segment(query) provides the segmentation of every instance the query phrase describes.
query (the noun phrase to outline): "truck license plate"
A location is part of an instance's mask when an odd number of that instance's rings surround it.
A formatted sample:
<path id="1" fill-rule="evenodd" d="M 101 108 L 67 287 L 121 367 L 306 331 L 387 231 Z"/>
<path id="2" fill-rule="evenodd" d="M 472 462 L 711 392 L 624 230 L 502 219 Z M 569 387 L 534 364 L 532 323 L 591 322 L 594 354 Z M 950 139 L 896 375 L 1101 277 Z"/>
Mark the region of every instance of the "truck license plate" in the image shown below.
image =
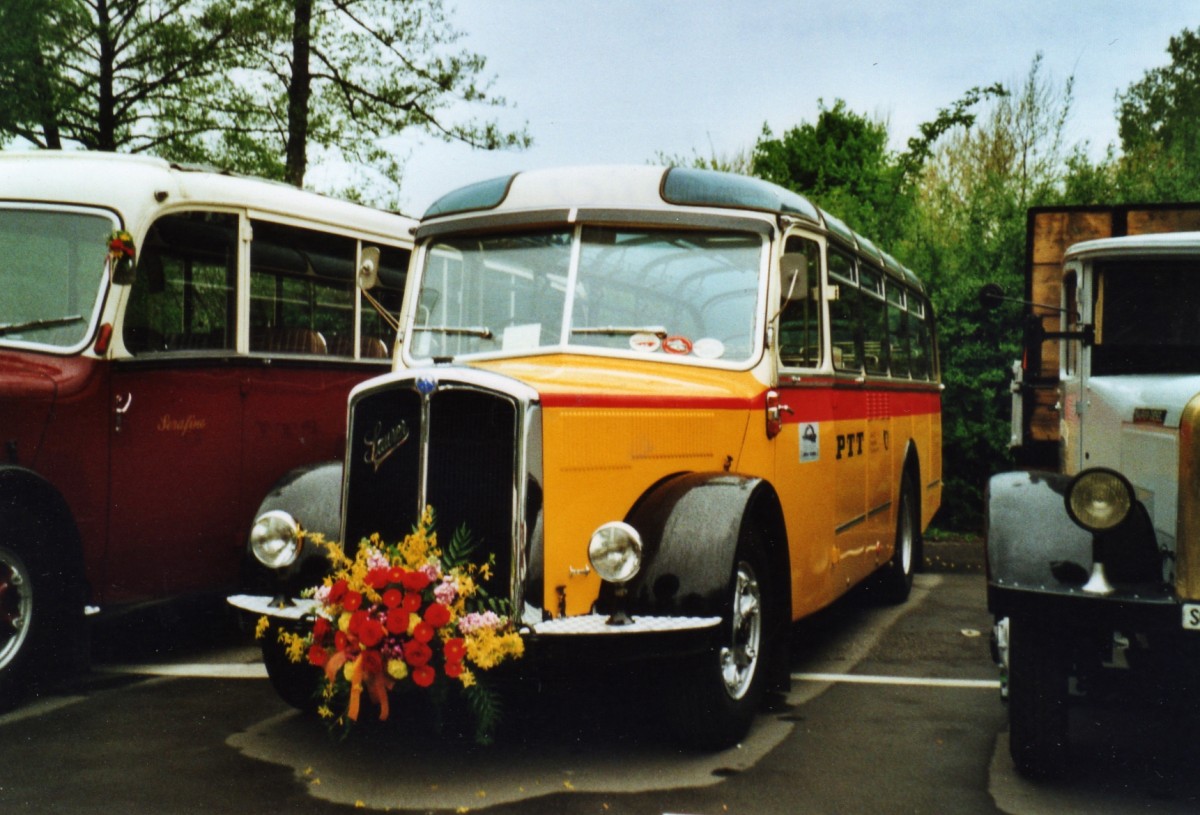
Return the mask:
<path id="1" fill-rule="evenodd" d="M 1182 605 L 1182 624 L 1184 629 L 1191 630 L 1200 630 L 1200 603 L 1190 603 Z"/>

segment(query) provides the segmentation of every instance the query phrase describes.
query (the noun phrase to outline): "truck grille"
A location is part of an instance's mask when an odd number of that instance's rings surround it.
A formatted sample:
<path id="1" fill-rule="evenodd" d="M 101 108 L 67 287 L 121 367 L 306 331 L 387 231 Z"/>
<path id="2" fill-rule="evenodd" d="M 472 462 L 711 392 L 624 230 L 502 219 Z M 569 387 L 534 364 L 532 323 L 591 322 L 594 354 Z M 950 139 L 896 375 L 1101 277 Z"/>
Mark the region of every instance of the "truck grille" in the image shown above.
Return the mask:
<path id="1" fill-rule="evenodd" d="M 452 376 L 437 370 L 387 380 L 356 393 L 350 404 L 348 456 L 343 501 L 343 540 L 352 545 L 376 532 L 388 543 L 402 539 L 416 524 L 425 505 L 433 506 L 439 539 L 445 546 L 458 528 L 465 526 L 478 545 L 476 559 L 481 562 L 494 555 L 496 577 L 488 592 L 520 603 L 525 592 L 532 525 L 526 522 L 527 511 L 540 510 L 537 491 L 529 488 L 540 482 L 540 472 L 532 472 L 527 439 L 541 437 L 529 431 L 537 422 L 536 396 L 511 380 L 493 375 L 458 371 Z M 511 386 L 502 391 L 488 385 Z"/>

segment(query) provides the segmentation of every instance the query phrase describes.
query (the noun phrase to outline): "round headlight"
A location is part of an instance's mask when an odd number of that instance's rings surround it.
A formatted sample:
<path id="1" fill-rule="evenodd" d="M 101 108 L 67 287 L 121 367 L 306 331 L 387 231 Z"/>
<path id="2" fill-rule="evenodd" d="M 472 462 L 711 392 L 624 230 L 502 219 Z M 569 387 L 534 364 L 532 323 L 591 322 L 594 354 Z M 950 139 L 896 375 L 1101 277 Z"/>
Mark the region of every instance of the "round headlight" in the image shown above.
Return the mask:
<path id="1" fill-rule="evenodd" d="M 296 560 L 301 548 L 300 526 L 291 515 L 281 510 L 272 510 L 260 516 L 255 522 L 250 534 L 250 548 L 257 560 L 269 568 L 280 569 L 289 566 Z"/>
<path id="2" fill-rule="evenodd" d="M 621 522 L 611 522 L 601 525 L 591 536 L 588 547 L 588 557 L 592 566 L 602 579 L 615 583 L 623 583 L 633 578 L 640 569 L 642 553 L 642 543 L 639 533 L 631 525 Z"/>
<path id="3" fill-rule="evenodd" d="M 1122 523 L 1129 515 L 1136 499 L 1132 485 L 1125 477 L 1113 470 L 1098 468 L 1082 472 L 1074 478 L 1067 490 L 1066 503 L 1068 514 L 1079 525 L 1092 532 L 1101 532 L 1112 529 Z"/>

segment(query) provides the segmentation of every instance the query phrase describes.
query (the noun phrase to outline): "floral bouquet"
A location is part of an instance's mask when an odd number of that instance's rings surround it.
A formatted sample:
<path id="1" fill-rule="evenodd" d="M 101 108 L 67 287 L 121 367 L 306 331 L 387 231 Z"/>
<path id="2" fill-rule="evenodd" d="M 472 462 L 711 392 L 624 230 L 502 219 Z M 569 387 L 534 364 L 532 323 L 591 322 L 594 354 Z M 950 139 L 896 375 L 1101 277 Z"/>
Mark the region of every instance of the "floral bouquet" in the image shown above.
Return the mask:
<path id="1" fill-rule="evenodd" d="M 344 727 L 359 717 L 363 693 L 378 706 L 380 721 L 389 718 L 389 692 L 411 687 L 422 689 L 451 684 L 463 691 L 475 715 L 477 740 L 489 741 L 498 715 L 494 698 L 477 680 L 476 673 L 523 654 L 524 643 L 507 613 L 507 602 L 490 598 L 481 584 L 489 579 L 494 557 L 481 564 L 469 561 L 475 546 L 465 528 L 458 529 L 446 549 L 439 548 L 432 509 L 427 508 L 415 529 L 400 543 L 386 545 L 377 534 L 363 540 L 352 558 L 337 544 L 312 536 L 313 541 L 326 548 L 333 569 L 322 585 L 304 593 L 316 601 L 316 616 L 310 629 L 302 633 L 281 629 L 278 636 L 293 663 L 305 661 L 322 671 L 320 716 Z M 260 620 L 260 634 L 268 625 Z"/>

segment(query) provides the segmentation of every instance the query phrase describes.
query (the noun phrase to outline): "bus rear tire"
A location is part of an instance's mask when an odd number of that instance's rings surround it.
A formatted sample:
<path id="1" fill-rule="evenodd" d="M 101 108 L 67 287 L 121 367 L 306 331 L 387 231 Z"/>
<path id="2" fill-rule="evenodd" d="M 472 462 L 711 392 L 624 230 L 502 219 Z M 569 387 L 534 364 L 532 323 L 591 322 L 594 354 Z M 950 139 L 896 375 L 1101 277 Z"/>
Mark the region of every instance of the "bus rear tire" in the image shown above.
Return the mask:
<path id="1" fill-rule="evenodd" d="M 893 555 L 889 561 L 875 576 L 872 588 L 876 597 L 884 603 L 899 604 L 907 600 L 911 591 L 915 571 L 921 558 L 921 538 L 916 495 L 916 482 L 910 471 L 906 472 L 901 481 Z"/>

